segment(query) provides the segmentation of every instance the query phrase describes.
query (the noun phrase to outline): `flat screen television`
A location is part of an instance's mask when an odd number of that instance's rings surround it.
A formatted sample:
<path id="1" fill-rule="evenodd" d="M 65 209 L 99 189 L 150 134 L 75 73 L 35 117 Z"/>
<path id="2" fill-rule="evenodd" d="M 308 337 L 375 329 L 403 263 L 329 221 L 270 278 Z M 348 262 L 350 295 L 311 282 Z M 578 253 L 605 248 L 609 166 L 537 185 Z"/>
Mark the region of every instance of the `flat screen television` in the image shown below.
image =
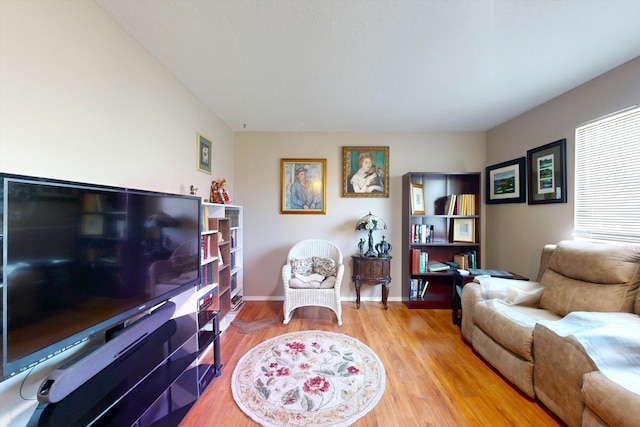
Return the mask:
<path id="1" fill-rule="evenodd" d="M 127 320 L 193 287 L 200 282 L 200 197 L 179 195 L 0 173 L 0 285 L 2 289 L 2 347 L 3 379 L 10 377 L 82 342 L 92 335 L 123 324 Z"/>

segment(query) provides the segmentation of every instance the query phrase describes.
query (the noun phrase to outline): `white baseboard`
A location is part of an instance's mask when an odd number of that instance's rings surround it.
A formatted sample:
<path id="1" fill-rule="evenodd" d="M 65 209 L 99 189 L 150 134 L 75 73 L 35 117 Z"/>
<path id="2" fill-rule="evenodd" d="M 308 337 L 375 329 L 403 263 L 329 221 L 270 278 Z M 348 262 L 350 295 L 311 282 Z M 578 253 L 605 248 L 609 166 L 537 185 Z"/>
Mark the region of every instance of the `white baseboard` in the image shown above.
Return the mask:
<path id="1" fill-rule="evenodd" d="M 282 301 L 284 300 L 283 296 L 250 296 L 244 295 L 243 298 L 246 301 Z M 381 302 L 381 296 L 375 296 L 367 297 L 361 296 L 361 301 L 374 301 Z M 355 302 L 355 297 L 350 296 L 346 297 L 342 296 L 341 299 L 342 302 Z M 389 297 L 387 302 L 402 302 L 402 297 Z"/>

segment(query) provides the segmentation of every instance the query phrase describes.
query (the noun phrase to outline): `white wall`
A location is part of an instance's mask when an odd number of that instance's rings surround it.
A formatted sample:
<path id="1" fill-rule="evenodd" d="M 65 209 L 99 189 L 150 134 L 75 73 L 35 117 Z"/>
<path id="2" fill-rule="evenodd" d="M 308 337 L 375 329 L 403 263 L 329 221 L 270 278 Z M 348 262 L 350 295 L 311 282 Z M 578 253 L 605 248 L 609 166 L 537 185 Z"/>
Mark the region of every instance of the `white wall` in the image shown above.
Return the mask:
<path id="1" fill-rule="evenodd" d="M 244 267 L 244 282 L 246 299 L 282 299 L 281 268 L 292 245 L 303 239 L 317 237 L 334 241 L 342 248 L 346 266 L 342 297 L 355 302 L 355 290 L 351 278 L 351 255 L 358 253 L 357 242 L 367 233 L 355 231 L 356 222 L 370 211 L 385 220 L 389 229 L 384 232 L 374 232 L 374 239 L 377 244 L 383 234 L 393 247 L 391 268 L 392 280 L 389 299 L 401 300 L 401 186 L 401 176 L 408 172 L 435 171 L 482 171 L 485 164 L 485 133 L 358 133 L 276 133 L 242 132 L 235 135 L 235 189 L 234 202 L 244 206 Z M 326 215 L 280 214 L 280 162 L 281 158 L 321 158 L 327 160 L 327 200 Z M 341 198 L 342 178 L 342 146 L 389 146 L 390 182 L 389 198 Z M 372 287 L 364 286 L 361 290 L 362 299 L 381 300 L 381 286 Z"/>
<path id="2" fill-rule="evenodd" d="M 204 190 L 199 193 L 207 196 L 211 179 L 233 176 L 233 136 L 231 130 L 186 89 L 125 32 L 95 3 L 83 1 L 33 1 L 3 0 L 1 4 L 0 119 L 0 171 L 187 194 L 190 184 Z M 196 170 L 196 132 L 200 132 L 214 141 L 213 176 Z M 234 183 L 229 178 L 228 186 L 231 190 Z"/>
<path id="3" fill-rule="evenodd" d="M 484 262 L 487 267 L 511 270 L 532 278 L 536 276 L 542 247 L 548 243 L 555 243 L 563 239 L 572 239 L 574 206 L 575 127 L 580 124 L 636 104 L 640 103 L 640 58 L 631 61 L 544 104 L 488 132 L 487 137 L 487 166 L 525 156 L 528 150 L 563 138 L 567 139 L 567 189 L 568 203 L 536 205 L 520 204 L 487 205 L 486 210 L 486 249 L 483 253 Z"/>
<path id="4" fill-rule="evenodd" d="M 0 171 L 176 193 L 188 194 L 190 184 L 205 190 L 199 193 L 207 197 L 211 178 L 233 177 L 233 136 L 229 127 L 210 111 L 108 17 L 102 9 L 91 1 L 1 0 L 0 6 Z M 28 375 L 22 374 L 0 384 L 0 425 L 24 426 L 36 406 L 35 392 L 48 371 L 62 360 L 57 359 L 46 365 L 40 365 Z M 214 142 L 213 176 L 196 171 L 196 132 L 201 132 Z M 228 188 L 233 191 L 233 179 L 228 179 Z"/>

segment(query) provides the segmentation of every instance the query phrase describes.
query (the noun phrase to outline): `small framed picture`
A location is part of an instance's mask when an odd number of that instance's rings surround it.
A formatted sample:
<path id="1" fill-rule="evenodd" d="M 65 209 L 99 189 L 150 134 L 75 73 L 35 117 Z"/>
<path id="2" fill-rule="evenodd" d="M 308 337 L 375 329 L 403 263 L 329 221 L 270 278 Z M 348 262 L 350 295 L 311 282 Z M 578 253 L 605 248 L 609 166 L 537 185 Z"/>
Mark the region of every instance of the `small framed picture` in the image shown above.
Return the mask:
<path id="1" fill-rule="evenodd" d="M 280 214 L 326 214 L 326 159 L 281 159 L 281 163 Z"/>
<path id="2" fill-rule="evenodd" d="M 520 158 L 490 166 L 486 168 L 486 204 L 515 203 L 523 203 L 526 199 L 525 180 L 526 182 L 525 163 L 525 157 Z"/>
<path id="3" fill-rule="evenodd" d="M 562 139 L 527 151 L 527 161 L 529 177 L 528 194 L 528 205 L 551 203 L 567 203 L 566 186 L 566 139 Z"/>
<path id="4" fill-rule="evenodd" d="M 411 215 L 425 215 L 425 206 L 423 184 L 411 183 L 410 182 L 411 200 Z"/>
<path id="5" fill-rule="evenodd" d="M 197 169 L 202 172 L 210 174 L 212 173 L 212 145 L 211 141 L 199 133 L 197 133 Z"/>
<path id="6" fill-rule="evenodd" d="M 453 242 L 464 242 L 475 243 L 475 219 L 471 218 L 454 218 L 453 221 Z"/>
<path id="7" fill-rule="evenodd" d="M 343 147 L 343 174 L 342 197 L 389 197 L 389 147 L 363 147 Z"/>

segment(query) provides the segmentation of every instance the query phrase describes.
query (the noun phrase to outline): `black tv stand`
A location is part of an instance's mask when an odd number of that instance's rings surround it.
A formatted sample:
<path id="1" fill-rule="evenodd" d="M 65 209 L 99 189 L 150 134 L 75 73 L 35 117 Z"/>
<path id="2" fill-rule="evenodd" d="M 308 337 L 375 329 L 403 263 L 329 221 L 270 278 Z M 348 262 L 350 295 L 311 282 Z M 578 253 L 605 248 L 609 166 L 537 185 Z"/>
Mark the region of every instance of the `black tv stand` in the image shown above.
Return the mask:
<path id="1" fill-rule="evenodd" d="M 59 402 L 39 405 L 27 427 L 112 426 L 176 426 L 196 401 L 209 382 L 220 374 L 218 311 L 203 311 L 169 320 L 107 367 Z M 214 360 L 213 364 L 204 362 Z"/>

